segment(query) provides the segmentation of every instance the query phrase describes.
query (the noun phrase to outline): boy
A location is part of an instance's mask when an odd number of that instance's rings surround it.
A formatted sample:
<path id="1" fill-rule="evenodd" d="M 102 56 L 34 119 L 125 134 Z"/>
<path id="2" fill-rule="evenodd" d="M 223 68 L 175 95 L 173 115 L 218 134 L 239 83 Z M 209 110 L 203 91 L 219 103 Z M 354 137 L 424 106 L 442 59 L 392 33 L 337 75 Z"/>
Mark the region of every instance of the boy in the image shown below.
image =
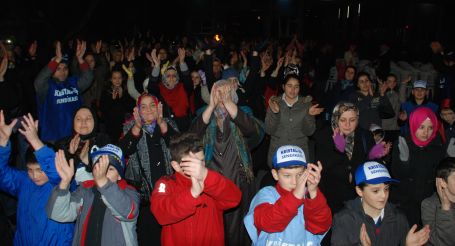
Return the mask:
<path id="1" fill-rule="evenodd" d="M 436 183 L 437 193 L 423 201 L 421 205 L 422 217 L 422 223 L 430 225 L 431 231 L 429 242 L 429 245 L 453 245 L 455 242 L 455 195 L 455 158 L 450 157 L 441 161 L 441 162 L 436 169 Z"/>
<path id="2" fill-rule="evenodd" d="M 74 227 L 74 223 L 59 223 L 49 219 L 48 218 L 45 211 L 45 206 L 54 186 L 58 185 L 60 179 L 54 168 L 53 160 L 55 155 L 54 151 L 44 145 L 38 137 L 38 122 L 33 120 L 32 115 L 24 116 L 22 123 L 23 130 L 18 129 L 26 138 L 35 151 L 27 150 L 26 159 L 27 172 L 18 170 L 8 166 L 8 162 L 11 151 L 11 144 L 9 140 L 13 128 L 18 119 L 13 120 L 9 125 L 5 124 L 5 118 L 2 110 L 0 112 L 0 190 L 7 192 L 18 199 L 17 218 L 17 226 L 14 239 L 14 245 L 70 245 L 72 240 Z"/>
<path id="3" fill-rule="evenodd" d="M 326 232 L 330 227 L 332 222 L 330 209 L 323 194 L 318 188 L 318 184 L 321 178 L 321 173 L 322 167 L 319 161 L 318 165 L 312 164 L 307 164 L 303 150 L 297 146 L 286 145 L 279 148 L 275 153 L 272 162 L 272 174 L 277 183 L 275 187 L 269 186 L 262 189 L 258 192 L 251 202 L 250 209 L 244 220 L 245 225 L 252 241 L 253 245 L 319 245 Z"/>
<path id="4" fill-rule="evenodd" d="M 400 212 L 391 204 L 387 202 L 389 194 L 390 183 L 398 181 L 391 178 L 390 174 L 385 166 L 374 161 L 370 161 L 359 166 L 356 171 L 355 176 L 356 191 L 359 197 L 353 200 L 347 202 L 345 208 L 335 215 L 332 231 L 331 245 L 338 245 L 387 246 L 400 245 L 413 246 L 422 245 L 426 243 L 429 237 L 430 230 L 428 226 L 416 232 L 417 225 L 415 225 L 409 230 L 408 222 L 404 214 Z"/>
<path id="5" fill-rule="evenodd" d="M 70 158 L 69 165 L 65 158 L 63 150 L 59 150 L 55 158 L 55 163 L 57 171 L 61 178 L 60 184 L 54 188 L 47 204 L 46 210 L 49 218 L 61 222 L 69 222 L 76 221 L 76 228 L 72 245 L 133 245 L 137 245 L 136 230 L 136 222 L 138 213 L 139 201 L 139 195 L 133 188 L 129 186 L 124 179 L 124 175 L 125 165 L 121 149 L 114 145 L 109 144 L 99 149 L 92 148 L 91 157 L 93 165 L 92 170 L 93 176 L 93 180 L 89 180 L 82 183 L 75 192 L 70 193 L 68 187 L 74 175 L 74 160 Z"/>
<path id="6" fill-rule="evenodd" d="M 230 180 L 220 174 L 205 167 L 204 155 L 202 141 L 195 134 L 185 133 L 170 139 L 171 164 L 176 173 L 171 176 L 165 176 L 158 180 L 151 196 L 151 210 L 159 223 L 163 226 L 161 237 L 162 245 L 220 245 L 224 244 L 223 212 L 228 209 L 236 207 L 239 203 L 242 195 L 240 189 Z"/>

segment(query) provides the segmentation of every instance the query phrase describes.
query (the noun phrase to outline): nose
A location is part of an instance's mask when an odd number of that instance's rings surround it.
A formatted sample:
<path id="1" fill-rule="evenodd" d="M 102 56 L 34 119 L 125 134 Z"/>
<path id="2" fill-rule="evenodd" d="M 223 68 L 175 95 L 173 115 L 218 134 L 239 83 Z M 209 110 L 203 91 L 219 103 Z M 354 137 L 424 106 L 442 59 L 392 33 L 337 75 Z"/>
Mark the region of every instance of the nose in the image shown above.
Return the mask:
<path id="1" fill-rule="evenodd" d="M 32 179 L 35 179 L 35 175 L 36 176 L 34 171 L 32 171 L 31 174 Z"/>
<path id="2" fill-rule="evenodd" d="M 293 176 L 293 178 L 291 180 L 291 184 L 294 186 L 298 185 L 297 184 L 297 182 L 298 176 Z"/>

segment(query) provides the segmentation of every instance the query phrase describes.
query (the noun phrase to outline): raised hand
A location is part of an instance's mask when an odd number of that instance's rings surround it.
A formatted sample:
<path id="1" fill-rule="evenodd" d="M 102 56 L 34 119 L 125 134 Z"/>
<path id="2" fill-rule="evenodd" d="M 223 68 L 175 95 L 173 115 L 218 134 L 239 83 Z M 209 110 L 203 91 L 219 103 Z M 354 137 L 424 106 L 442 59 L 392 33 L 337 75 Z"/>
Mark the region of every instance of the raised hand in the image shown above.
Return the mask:
<path id="1" fill-rule="evenodd" d="M 406 79 L 405 79 L 400 82 L 404 85 L 406 85 L 411 81 L 412 77 L 410 74 Z"/>
<path id="2" fill-rule="evenodd" d="M 5 51 L 3 51 L 3 55 L 4 54 L 2 59 L 0 63 L 0 81 L 4 81 L 4 77 L 8 68 L 8 57 Z M 2 46 L 4 45 L 2 44 L 1 44 Z"/>
<path id="3" fill-rule="evenodd" d="M 445 181 L 441 178 L 436 178 L 436 186 L 439 199 L 441 203 L 441 206 L 442 210 L 449 211 L 451 208 L 451 203 L 448 197 L 448 192 L 447 185 L 445 185 Z"/>
<path id="4" fill-rule="evenodd" d="M 79 134 L 76 134 L 71 140 L 69 146 L 69 153 L 74 154 L 75 154 L 78 148 L 80 142 L 80 138 Z"/>
<path id="5" fill-rule="evenodd" d="M 414 224 L 409 231 L 406 237 L 406 246 L 420 246 L 426 244 L 426 243 L 429 239 L 430 235 L 430 229 L 429 225 L 425 225 L 422 229 L 416 232 L 417 227 L 418 226 Z"/>
<path id="6" fill-rule="evenodd" d="M 371 96 L 374 96 L 373 89 L 373 85 L 370 83 L 368 90 L 368 94 Z"/>
<path id="7" fill-rule="evenodd" d="M 317 164 L 310 163 L 307 165 L 307 169 L 309 173 L 308 179 L 307 182 L 307 186 L 310 197 L 313 199 L 316 197 L 318 185 L 321 179 L 321 177 L 322 165 L 320 161 L 318 161 Z"/>
<path id="8" fill-rule="evenodd" d="M 60 63 L 63 58 L 62 52 L 61 49 L 61 45 L 60 41 L 57 41 L 55 45 L 55 57 L 53 58 L 55 62 Z"/>
<path id="9" fill-rule="evenodd" d="M 93 168 L 92 172 L 93 176 L 95 182 L 98 187 L 103 187 L 108 181 L 108 180 L 107 176 L 106 176 L 109 164 L 109 159 L 107 155 L 102 155 L 98 160 L 97 164 L 93 163 Z"/>
<path id="10" fill-rule="evenodd" d="M 83 57 L 86 51 L 86 41 L 83 41 L 77 40 L 76 53 L 77 54 L 75 54 L 80 64 L 84 63 Z"/>
<path id="11" fill-rule="evenodd" d="M 208 171 L 203 160 L 198 159 L 196 155 L 190 152 L 189 156 L 182 158 L 182 161 L 180 165 L 184 174 L 190 177 L 192 182 L 191 193 L 194 198 L 197 198 L 203 192 L 204 188 L 204 182 L 207 175 Z"/>
<path id="12" fill-rule="evenodd" d="M 132 64 L 131 62 L 129 67 L 126 67 L 123 63 L 122 68 L 128 76 L 128 80 L 129 79 L 133 78 L 133 72 L 134 66 L 133 68 Z"/>
<path id="13" fill-rule="evenodd" d="M 132 133 L 137 136 L 139 135 L 142 128 L 142 121 L 139 113 L 139 109 L 138 107 L 134 107 L 133 112 L 134 119 L 135 123 L 132 129 Z"/>
<path id="14" fill-rule="evenodd" d="M 33 41 L 35 42 L 32 42 L 28 49 L 28 54 L 30 57 L 34 57 L 36 56 L 37 48 L 38 45 L 36 40 Z"/>
<path id="15" fill-rule="evenodd" d="M 210 95 L 210 99 L 209 106 L 213 108 L 215 108 L 218 104 L 220 101 L 220 95 L 219 88 L 216 86 L 212 86 L 212 89 Z"/>
<path id="16" fill-rule="evenodd" d="M 155 67 L 159 67 L 161 62 L 161 59 L 157 56 L 156 52 L 158 51 L 155 49 L 154 48 L 151 52 L 151 58 Z"/>
<path id="17" fill-rule="evenodd" d="M 382 80 L 378 78 L 377 80 L 378 82 L 380 95 L 383 96 L 384 96 L 386 91 L 387 91 L 388 87 L 388 85 L 382 81 Z"/>
<path id="18" fill-rule="evenodd" d="M 324 111 L 324 108 L 318 108 L 319 104 L 316 104 L 312 106 L 309 109 L 309 114 L 313 116 L 319 115 L 320 113 Z"/>
<path id="19" fill-rule="evenodd" d="M 360 230 L 360 241 L 362 246 L 371 246 L 371 241 L 366 230 L 366 226 L 363 222 Z"/>
<path id="20" fill-rule="evenodd" d="M 96 54 L 100 54 L 101 52 L 102 44 L 102 40 L 98 40 L 96 43 L 95 48 L 95 50 L 94 50 Z"/>
<path id="21" fill-rule="evenodd" d="M 296 188 L 292 191 L 294 196 L 298 199 L 303 199 L 306 192 L 306 186 L 308 178 L 310 174 L 308 170 L 305 170 L 302 175 L 299 176 L 297 181 Z"/>
<path id="22" fill-rule="evenodd" d="M 55 162 L 56 170 L 59 175 L 61 179 L 59 186 L 60 189 L 65 190 L 67 189 L 71 181 L 75 171 L 74 168 L 74 160 L 72 159 L 69 160 L 69 165 L 66 159 L 65 154 L 63 150 L 58 150 L 60 151 L 56 152 L 55 158 Z"/>
<path id="23" fill-rule="evenodd" d="M 339 152 L 344 153 L 345 151 L 346 142 L 344 137 L 340 131 L 339 128 L 335 128 L 337 129 L 334 129 L 332 139 L 333 137 L 334 143 L 336 148 Z"/>
<path id="24" fill-rule="evenodd" d="M 86 140 L 81 150 L 79 157 L 82 162 L 86 165 L 90 164 L 89 163 L 89 155 L 90 141 L 88 140 Z"/>
<path id="25" fill-rule="evenodd" d="M 186 57 L 186 52 L 184 48 L 179 48 L 178 50 L 178 54 L 179 62 L 180 64 L 184 63 L 185 55 Z"/>
<path id="26" fill-rule="evenodd" d="M 271 96 L 269 100 L 269 104 L 270 110 L 274 113 L 279 113 L 280 109 L 279 105 L 280 99 L 280 98 L 276 96 L 272 96 L 272 98 Z"/>
<path id="27" fill-rule="evenodd" d="M 127 52 L 127 61 L 130 62 L 135 60 L 135 48 L 134 46 L 127 50 L 128 54 Z"/>
<path id="28" fill-rule="evenodd" d="M 20 133 L 24 135 L 24 136 L 30 144 L 35 150 L 37 150 L 44 146 L 38 135 L 38 121 L 34 121 L 34 120 L 31 114 L 30 113 L 27 115 L 23 116 L 21 123 L 23 129 L 18 129 Z"/>
<path id="29" fill-rule="evenodd" d="M 5 147 L 6 147 L 7 144 L 11 135 L 13 129 L 17 121 L 17 119 L 14 119 L 8 126 L 5 122 L 5 119 L 4 115 L 3 110 L 0 110 L 0 146 Z"/>

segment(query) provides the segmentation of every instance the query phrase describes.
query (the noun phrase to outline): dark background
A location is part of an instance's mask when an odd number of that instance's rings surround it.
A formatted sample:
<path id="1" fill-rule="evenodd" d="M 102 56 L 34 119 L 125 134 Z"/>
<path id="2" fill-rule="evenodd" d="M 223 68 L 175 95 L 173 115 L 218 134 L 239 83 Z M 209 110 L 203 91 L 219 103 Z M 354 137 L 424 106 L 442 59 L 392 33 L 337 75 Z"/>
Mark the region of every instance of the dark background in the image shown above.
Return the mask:
<path id="1" fill-rule="evenodd" d="M 132 35 L 138 31 L 144 32 L 148 30 L 154 35 L 197 34 L 207 34 L 220 33 L 225 36 L 244 37 L 288 37 L 297 32 L 304 39 L 312 39 L 346 45 L 351 42 L 376 45 L 382 43 L 388 43 L 394 46 L 420 47 L 432 40 L 441 40 L 447 47 L 454 43 L 455 11 L 455 1 L 449 0 L 294 0 L 233 0 L 227 1 L 205 0 L 147 1 L 127 0 L 120 3 L 104 0 L 83 0 L 75 1 L 47 0 L 30 2 L 21 0 L 4 0 L 0 17 L 0 38 L 13 37 L 16 43 L 26 43 L 33 39 L 44 40 L 83 38 L 89 40 L 119 38 Z M 357 12 L 360 4 L 360 14 Z M 349 5 L 349 17 L 347 13 Z"/>

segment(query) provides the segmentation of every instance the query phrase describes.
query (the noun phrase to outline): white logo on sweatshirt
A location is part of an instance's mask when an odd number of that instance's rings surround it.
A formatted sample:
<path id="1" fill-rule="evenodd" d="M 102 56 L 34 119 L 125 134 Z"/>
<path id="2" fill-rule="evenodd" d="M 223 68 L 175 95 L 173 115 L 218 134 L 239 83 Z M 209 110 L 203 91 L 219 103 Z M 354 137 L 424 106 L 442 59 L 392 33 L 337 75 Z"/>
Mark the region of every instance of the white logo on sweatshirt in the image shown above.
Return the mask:
<path id="1" fill-rule="evenodd" d="M 166 185 L 164 183 L 160 183 L 159 189 L 158 192 L 161 193 L 165 193 L 165 191 Z"/>

